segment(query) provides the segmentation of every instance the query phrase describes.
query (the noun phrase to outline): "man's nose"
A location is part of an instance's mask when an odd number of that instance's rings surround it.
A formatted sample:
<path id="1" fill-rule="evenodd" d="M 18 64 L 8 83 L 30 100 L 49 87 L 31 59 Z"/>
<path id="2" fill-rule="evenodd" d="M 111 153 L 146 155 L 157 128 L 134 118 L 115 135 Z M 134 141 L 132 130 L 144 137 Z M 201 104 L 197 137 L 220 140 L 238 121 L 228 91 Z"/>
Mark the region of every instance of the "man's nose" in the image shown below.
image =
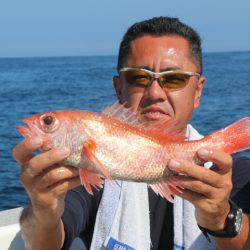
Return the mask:
<path id="1" fill-rule="evenodd" d="M 165 100 L 167 97 L 165 92 L 163 88 L 160 86 L 159 79 L 155 78 L 152 83 L 148 86 L 146 90 L 146 94 L 149 99 L 155 100 L 160 99 Z"/>

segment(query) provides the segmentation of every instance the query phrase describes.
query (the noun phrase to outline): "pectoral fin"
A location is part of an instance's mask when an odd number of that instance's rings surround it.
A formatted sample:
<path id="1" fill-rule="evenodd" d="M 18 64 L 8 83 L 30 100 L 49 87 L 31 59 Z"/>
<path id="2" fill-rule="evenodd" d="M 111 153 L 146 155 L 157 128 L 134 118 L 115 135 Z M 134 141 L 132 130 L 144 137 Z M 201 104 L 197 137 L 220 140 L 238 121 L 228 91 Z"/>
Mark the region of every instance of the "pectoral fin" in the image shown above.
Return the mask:
<path id="1" fill-rule="evenodd" d="M 84 143 L 82 150 L 82 151 L 86 156 L 92 164 L 91 164 L 93 167 L 93 164 L 100 174 L 101 174 L 106 178 L 111 180 L 112 179 L 109 173 L 105 167 L 97 158 L 94 153 L 94 152 L 96 148 L 96 144 L 93 140 L 89 139 Z"/>

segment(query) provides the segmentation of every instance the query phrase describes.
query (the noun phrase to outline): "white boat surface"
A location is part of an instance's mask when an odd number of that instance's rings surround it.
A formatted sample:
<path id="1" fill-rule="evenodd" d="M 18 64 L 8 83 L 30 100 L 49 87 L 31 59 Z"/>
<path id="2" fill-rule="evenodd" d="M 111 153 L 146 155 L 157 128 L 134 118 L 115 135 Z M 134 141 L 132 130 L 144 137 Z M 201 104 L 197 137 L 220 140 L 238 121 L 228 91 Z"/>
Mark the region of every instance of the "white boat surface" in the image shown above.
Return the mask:
<path id="1" fill-rule="evenodd" d="M 25 248 L 23 240 L 21 236 L 20 230 L 19 219 L 21 213 L 23 209 L 24 208 L 21 207 L 17 208 L 8 210 L 0 211 L 0 250 L 25 250 Z M 84 250 L 86 249 L 81 239 L 77 238 L 78 239 L 75 239 L 70 249 L 71 250 Z"/>

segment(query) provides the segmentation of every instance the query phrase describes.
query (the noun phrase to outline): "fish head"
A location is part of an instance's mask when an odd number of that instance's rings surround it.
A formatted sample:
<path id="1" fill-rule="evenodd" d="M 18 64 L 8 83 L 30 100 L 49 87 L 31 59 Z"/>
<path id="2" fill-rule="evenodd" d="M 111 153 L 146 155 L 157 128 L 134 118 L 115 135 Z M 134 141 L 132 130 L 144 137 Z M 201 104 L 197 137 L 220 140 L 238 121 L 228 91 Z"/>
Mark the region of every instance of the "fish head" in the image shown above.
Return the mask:
<path id="1" fill-rule="evenodd" d="M 67 137 L 72 127 L 72 122 L 74 118 L 69 112 L 65 111 L 54 111 L 52 112 L 48 112 L 34 115 L 30 117 L 24 119 L 23 122 L 28 126 L 18 126 L 18 130 L 26 139 L 33 138 L 38 138 L 44 143 L 40 149 L 42 151 L 46 151 L 58 147 L 67 146 L 68 142 L 67 141 Z"/>

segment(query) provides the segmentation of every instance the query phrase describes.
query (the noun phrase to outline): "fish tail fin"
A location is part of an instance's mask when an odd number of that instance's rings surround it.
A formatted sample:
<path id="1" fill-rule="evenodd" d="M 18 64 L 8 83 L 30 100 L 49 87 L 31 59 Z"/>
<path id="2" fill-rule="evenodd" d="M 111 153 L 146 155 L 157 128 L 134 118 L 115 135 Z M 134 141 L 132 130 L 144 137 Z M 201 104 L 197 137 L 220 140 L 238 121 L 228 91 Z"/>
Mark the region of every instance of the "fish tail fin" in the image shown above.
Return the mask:
<path id="1" fill-rule="evenodd" d="M 217 144 L 222 141 L 225 143 L 219 148 L 228 153 L 233 153 L 245 150 L 250 148 L 250 117 L 246 117 L 236 122 L 221 130 L 217 131 L 213 133 L 209 136 L 210 140 L 216 144 Z"/>
<path id="2" fill-rule="evenodd" d="M 79 170 L 79 174 L 82 185 L 84 186 L 88 193 L 92 194 L 93 196 L 93 191 L 92 186 L 97 189 L 103 187 L 103 182 L 104 182 L 101 175 L 99 174 L 97 174 L 82 168 L 82 169 Z"/>

